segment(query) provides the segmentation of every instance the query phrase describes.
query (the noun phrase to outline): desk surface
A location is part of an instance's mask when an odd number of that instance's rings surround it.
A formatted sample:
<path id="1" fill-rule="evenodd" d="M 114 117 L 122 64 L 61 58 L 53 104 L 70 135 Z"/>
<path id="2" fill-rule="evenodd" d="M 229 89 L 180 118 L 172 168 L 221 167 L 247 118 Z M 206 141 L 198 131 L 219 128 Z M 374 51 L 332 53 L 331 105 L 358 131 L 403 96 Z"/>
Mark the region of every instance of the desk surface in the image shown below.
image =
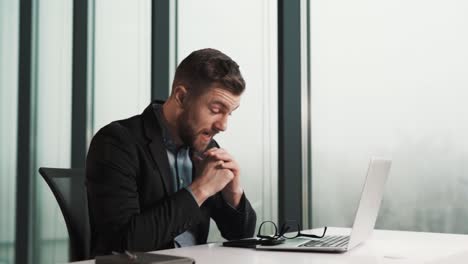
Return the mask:
<path id="1" fill-rule="evenodd" d="M 269 263 L 273 264 L 280 263 L 306 263 L 339 264 L 343 263 L 352 264 L 383 264 L 387 263 L 410 264 L 424 263 L 433 264 L 439 264 L 466 263 L 468 259 L 468 235 L 462 235 L 418 232 L 375 230 L 370 240 L 346 253 L 337 254 L 329 253 L 291 252 L 263 251 L 253 249 L 233 248 L 222 247 L 219 243 L 174 249 L 156 251 L 153 253 L 183 256 L 194 258 L 197 264 L 212 264 L 216 263 L 229 264 L 236 264 L 243 263 L 248 264 Z M 351 229 L 345 228 L 329 228 L 328 234 L 348 234 Z M 94 263 L 94 259 L 75 263 L 88 264 Z"/>

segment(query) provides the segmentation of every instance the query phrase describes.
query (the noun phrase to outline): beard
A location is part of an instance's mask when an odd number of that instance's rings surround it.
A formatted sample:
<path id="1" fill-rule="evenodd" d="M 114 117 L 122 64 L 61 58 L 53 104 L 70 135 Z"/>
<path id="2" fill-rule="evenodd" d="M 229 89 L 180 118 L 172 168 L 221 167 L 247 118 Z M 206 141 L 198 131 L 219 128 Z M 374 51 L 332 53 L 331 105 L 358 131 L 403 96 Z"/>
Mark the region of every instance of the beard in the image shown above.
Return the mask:
<path id="1" fill-rule="evenodd" d="M 200 140 L 197 141 L 198 137 L 200 134 L 196 129 L 189 115 L 189 110 L 184 110 L 178 119 L 178 133 L 184 145 L 186 145 L 196 152 L 203 153 L 207 148 L 210 142 L 204 142 Z"/>

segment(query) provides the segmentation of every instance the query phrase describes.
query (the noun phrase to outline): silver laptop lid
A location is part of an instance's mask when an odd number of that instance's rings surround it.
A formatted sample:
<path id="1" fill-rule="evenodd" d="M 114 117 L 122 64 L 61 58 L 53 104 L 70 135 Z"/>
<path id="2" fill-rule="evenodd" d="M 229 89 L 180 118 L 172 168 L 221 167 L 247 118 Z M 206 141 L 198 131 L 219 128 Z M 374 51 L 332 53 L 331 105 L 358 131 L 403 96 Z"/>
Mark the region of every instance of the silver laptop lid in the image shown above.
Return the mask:
<path id="1" fill-rule="evenodd" d="M 380 158 L 372 158 L 370 162 L 365 182 L 363 187 L 360 201 L 357 210 L 348 246 L 348 250 L 356 246 L 370 237 L 375 225 L 383 195 L 386 180 L 387 180 L 391 165 L 391 160 Z"/>

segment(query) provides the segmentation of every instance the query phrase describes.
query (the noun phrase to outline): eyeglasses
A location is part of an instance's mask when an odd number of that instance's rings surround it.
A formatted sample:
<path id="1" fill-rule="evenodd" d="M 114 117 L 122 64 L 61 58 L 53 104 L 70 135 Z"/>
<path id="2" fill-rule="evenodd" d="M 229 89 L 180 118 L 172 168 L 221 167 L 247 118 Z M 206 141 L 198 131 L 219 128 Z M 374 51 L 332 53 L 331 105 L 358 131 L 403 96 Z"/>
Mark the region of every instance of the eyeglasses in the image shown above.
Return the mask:
<path id="1" fill-rule="evenodd" d="M 322 238 L 325 236 L 327 229 L 326 225 L 321 236 L 317 235 L 309 234 L 302 233 L 300 225 L 294 221 L 287 221 L 281 225 L 279 229 L 275 223 L 271 221 L 265 221 L 260 224 L 257 236 L 259 238 L 267 240 L 277 240 L 283 238 L 290 239 L 298 237 Z M 266 234 L 269 227 L 274 229 L 274 234 Z M 293 227 L 297 227 L 296 231 L 292 231 L 287 233 Z"/>

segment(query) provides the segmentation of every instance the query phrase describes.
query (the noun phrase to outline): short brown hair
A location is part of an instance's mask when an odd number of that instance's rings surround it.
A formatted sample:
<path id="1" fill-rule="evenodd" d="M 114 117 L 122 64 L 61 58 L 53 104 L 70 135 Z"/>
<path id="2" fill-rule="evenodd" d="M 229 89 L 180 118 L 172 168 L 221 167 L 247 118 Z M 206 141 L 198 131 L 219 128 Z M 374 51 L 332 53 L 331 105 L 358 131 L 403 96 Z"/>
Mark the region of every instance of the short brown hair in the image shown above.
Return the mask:
<path id="1" fill-rule="evenodd" d="M 228 56 L 218 50 L 208 48 L 195 51 L 185 58 L 179 65 L 176 70 L 172 87 L 173 91 L 177 85 L 185 85 L 191 94 L 197 96 L 202 94 L 213 84 L 217 83 L 221 84 L 223 89 L 225 89 L 235 95 L 241 95 L 245 89 L 245 82 L 240 72 L 238 64 Z"/>

